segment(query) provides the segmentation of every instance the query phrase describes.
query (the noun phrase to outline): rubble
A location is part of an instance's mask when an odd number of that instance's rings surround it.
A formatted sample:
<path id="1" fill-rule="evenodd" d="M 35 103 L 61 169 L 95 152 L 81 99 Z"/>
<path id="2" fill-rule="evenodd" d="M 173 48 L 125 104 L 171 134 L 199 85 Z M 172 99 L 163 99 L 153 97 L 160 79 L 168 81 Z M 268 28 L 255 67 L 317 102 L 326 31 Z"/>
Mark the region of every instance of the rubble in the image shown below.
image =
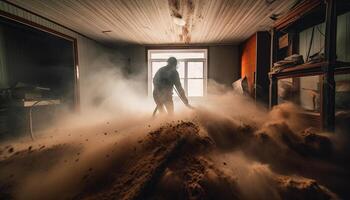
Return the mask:
<path id="1" fill-rule="evenodd" d="M 15 155 L 0 159 L 0 199 L 63 199 L 119 199 L 123 200 L 150 199 L 243 199 L 339 199 L 338 194 L 332 190 L 338 188 L 316 176 L 325 172 L 328 168 L 323 169 L 319 161 L 313 163 L 314 158 L 326 163 L 333 152 L 333 144 L 329 138 L 310 129 L 297 134 L 285 122 L 277 122 L 267 123 L 260 127 L 238 122 L 229 118 L 222 118 L 217 116 L 210 118 L 197 117 L 194 121 L 179 121 L 165 124 L 149 131 L 150 124 L 143 134 L 122 140 L 111 134 L 93 134 L 97 138 L 107 138 L 104 143 L 90 154 L 86 153 L 84 148 L 90 147 L 75 143 L 50 145 L 41 143 L 36 149 L 32 144 Z M 232 154 L 232 158 L 215 160 L 223 153 Z M 38 177 L 42 177 L 43 185 L 33 186 L 31 180 L 38 181 Z M 328 172 L 339 176 L 338 167 Z M 265 166 L 265 170 L 255 169 L 254 165 Z M 17 190 L 22 190 L 22 194 L 17 197 Z M 257 193 L 249 192 L 252 188 Z M 242 152 L 236 156 L 234 152 Z M 37 193 L 44 190 L 45 194 Z M 302 168 L 307 165 L 310 169 Z M 44 179 L 48 179 L 47 184 Z M 8 177 L 9 172 L 12 176 Z"/>

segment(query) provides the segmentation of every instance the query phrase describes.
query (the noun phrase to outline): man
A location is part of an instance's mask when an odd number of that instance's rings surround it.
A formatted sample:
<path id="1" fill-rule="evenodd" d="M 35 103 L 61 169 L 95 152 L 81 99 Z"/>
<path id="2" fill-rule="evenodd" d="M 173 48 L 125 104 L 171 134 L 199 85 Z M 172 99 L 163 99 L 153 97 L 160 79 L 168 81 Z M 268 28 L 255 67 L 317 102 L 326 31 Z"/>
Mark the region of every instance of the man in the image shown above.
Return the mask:
<path id="1" fill-rule="evenodd" d="M 180 80 L 179 75 L 176 69 L 177 65 L 177 61 L 175 57 L 170 57 L 167 61 L 167 66 L 165 66 L 159 69 L 156 73 L 153 80 L 154 87 L 153 96 L 159 112 L 164 113 L 164 105 L 168 114 L 172 114 L 174 110 L 173 99 L 172 101 L 173 87 L 175 86 L 178 92 L 181 99 L 187 107 L 188 106 L 189 106 L 187 97 L 186 96 L 183 88 L 182 88 Z"/>

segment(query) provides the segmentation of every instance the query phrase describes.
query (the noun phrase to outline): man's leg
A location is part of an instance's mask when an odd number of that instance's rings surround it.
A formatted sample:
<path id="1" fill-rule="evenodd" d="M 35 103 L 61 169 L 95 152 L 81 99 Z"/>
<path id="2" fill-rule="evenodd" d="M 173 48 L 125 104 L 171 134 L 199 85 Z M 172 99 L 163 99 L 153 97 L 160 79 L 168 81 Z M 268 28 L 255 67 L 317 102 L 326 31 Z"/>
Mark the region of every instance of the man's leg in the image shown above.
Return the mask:
<path id="1" fill-rule="evenodd" d="M 161 96 L 158 91 L 154 90 L 153 93 L 153 97 L 157 107 L 157 109 L 160 113 L 164 113 L 165 112 L 164 108 L 164 104 L 162 100 Z"/>
<path id="2" fill-rule="evenodd" d="M 164 113 L 165 112 L 164 108 L 164 104 L 160 99 L 156 98 L 154 98 L 157 108 L 157 109 L 160 113 Z"/>
<path id="3" fill-rule="evenodd" d="M 158 104 L 157 102 L 157 108 L 160 113 L 165 113 L 164 106 L 164 104 L 160 103 Z"/>
<path id="4" fill-rule="evenodd" d="M 174 106 L 172 98 L 168 100 L 167 100 L 164 105 L 165 105 L 166 109 L 168 113 L 169 114 L 173 114 L 174 112 Z"/>

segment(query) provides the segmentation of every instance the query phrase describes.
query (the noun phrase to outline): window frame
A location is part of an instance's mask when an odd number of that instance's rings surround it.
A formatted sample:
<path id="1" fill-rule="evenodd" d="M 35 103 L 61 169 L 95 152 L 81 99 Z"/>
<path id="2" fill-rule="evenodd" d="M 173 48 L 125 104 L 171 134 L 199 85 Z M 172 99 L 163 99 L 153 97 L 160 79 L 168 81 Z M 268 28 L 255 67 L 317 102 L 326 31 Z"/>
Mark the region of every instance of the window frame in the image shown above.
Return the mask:
<path id="1" fill-rule="evenodd" d="M 183 62 L 184 62 L 184 84 L 182 85 L 185 91 L 186 95 L 189 99 L 196 99 L 205 97 L 207 95 L 207 91 L 208 69 L 208 50 L 204 48 L 199 48 L 201 49 L 149 49 L 147 50 L 148 78 L 148 96 L 152 96 L 153 91 L 152 90 L 152 84 L 153 80 L 152 73 L 152 62 L 163 62 L 168 60 L 166 59 L 151 59 L 151 54 L 154 53 L 160 53 L 165 52 L 174 53 L 195 52 L 199 52 L 204 53 L 204 58 L 194 58 L 178 59 L 178 63 Z M 192 96 L 188 97 L 188 80 L 190 79 L 203 79 L 203 96 Z M 188 74 L 188 63 L 191 62 L 203 62 L 203 78 L 189 78 L 187 72 Z M 175 94 L 173 97 L 178 98 Z"/>

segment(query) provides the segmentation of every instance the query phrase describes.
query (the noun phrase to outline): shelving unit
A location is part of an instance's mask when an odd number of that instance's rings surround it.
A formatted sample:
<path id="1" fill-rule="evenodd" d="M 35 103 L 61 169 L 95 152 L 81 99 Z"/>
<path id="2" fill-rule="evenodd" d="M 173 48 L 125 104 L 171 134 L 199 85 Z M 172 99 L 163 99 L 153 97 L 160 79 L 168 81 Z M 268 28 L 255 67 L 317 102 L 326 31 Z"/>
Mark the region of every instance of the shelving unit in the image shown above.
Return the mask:
<path id="1" fill-rule="evenodd" d="M 321 62 L 303 64 L 285 68 L 278 71 L 272 71 L 269 73 L 270 83 L 270 108 L 278 104 L 278 82 L 283 79 L 289 78 L 295 81 L 299 76 L 298 82 L 300 77 L 319 76 L 319 93 L 320 109 L 319 113 L 315 113 L 303 112 L 302 115 L 306 118 L 315 119 L 318 123 L 320 128 L 329 131 L 334 131 L 335 127 L 335 94 L 336 86 L 334 76 L 336 74 L 345 74 L 350 73 L 350 62 L 337 61 L 337 19 L 339 15 L 349 12 L 350 8 L 350 2 L 346 0 L 305 0 L 288 13 L 288 14 L 277 20 L 271 33 L 272 37 L 271 42 L 271 70 L 274 63 L 285 58 L 293 54 L 299 54 L 300 48 L 299 42 L 300 38 L 300 32 L 324 22 L 325 30 L 324 34 L 318 29 L 324 39 L 324 58 Z M 282 37 L 288 38 L 288 46 L 283 48 L 279 48 L 279 42 Z"/>

